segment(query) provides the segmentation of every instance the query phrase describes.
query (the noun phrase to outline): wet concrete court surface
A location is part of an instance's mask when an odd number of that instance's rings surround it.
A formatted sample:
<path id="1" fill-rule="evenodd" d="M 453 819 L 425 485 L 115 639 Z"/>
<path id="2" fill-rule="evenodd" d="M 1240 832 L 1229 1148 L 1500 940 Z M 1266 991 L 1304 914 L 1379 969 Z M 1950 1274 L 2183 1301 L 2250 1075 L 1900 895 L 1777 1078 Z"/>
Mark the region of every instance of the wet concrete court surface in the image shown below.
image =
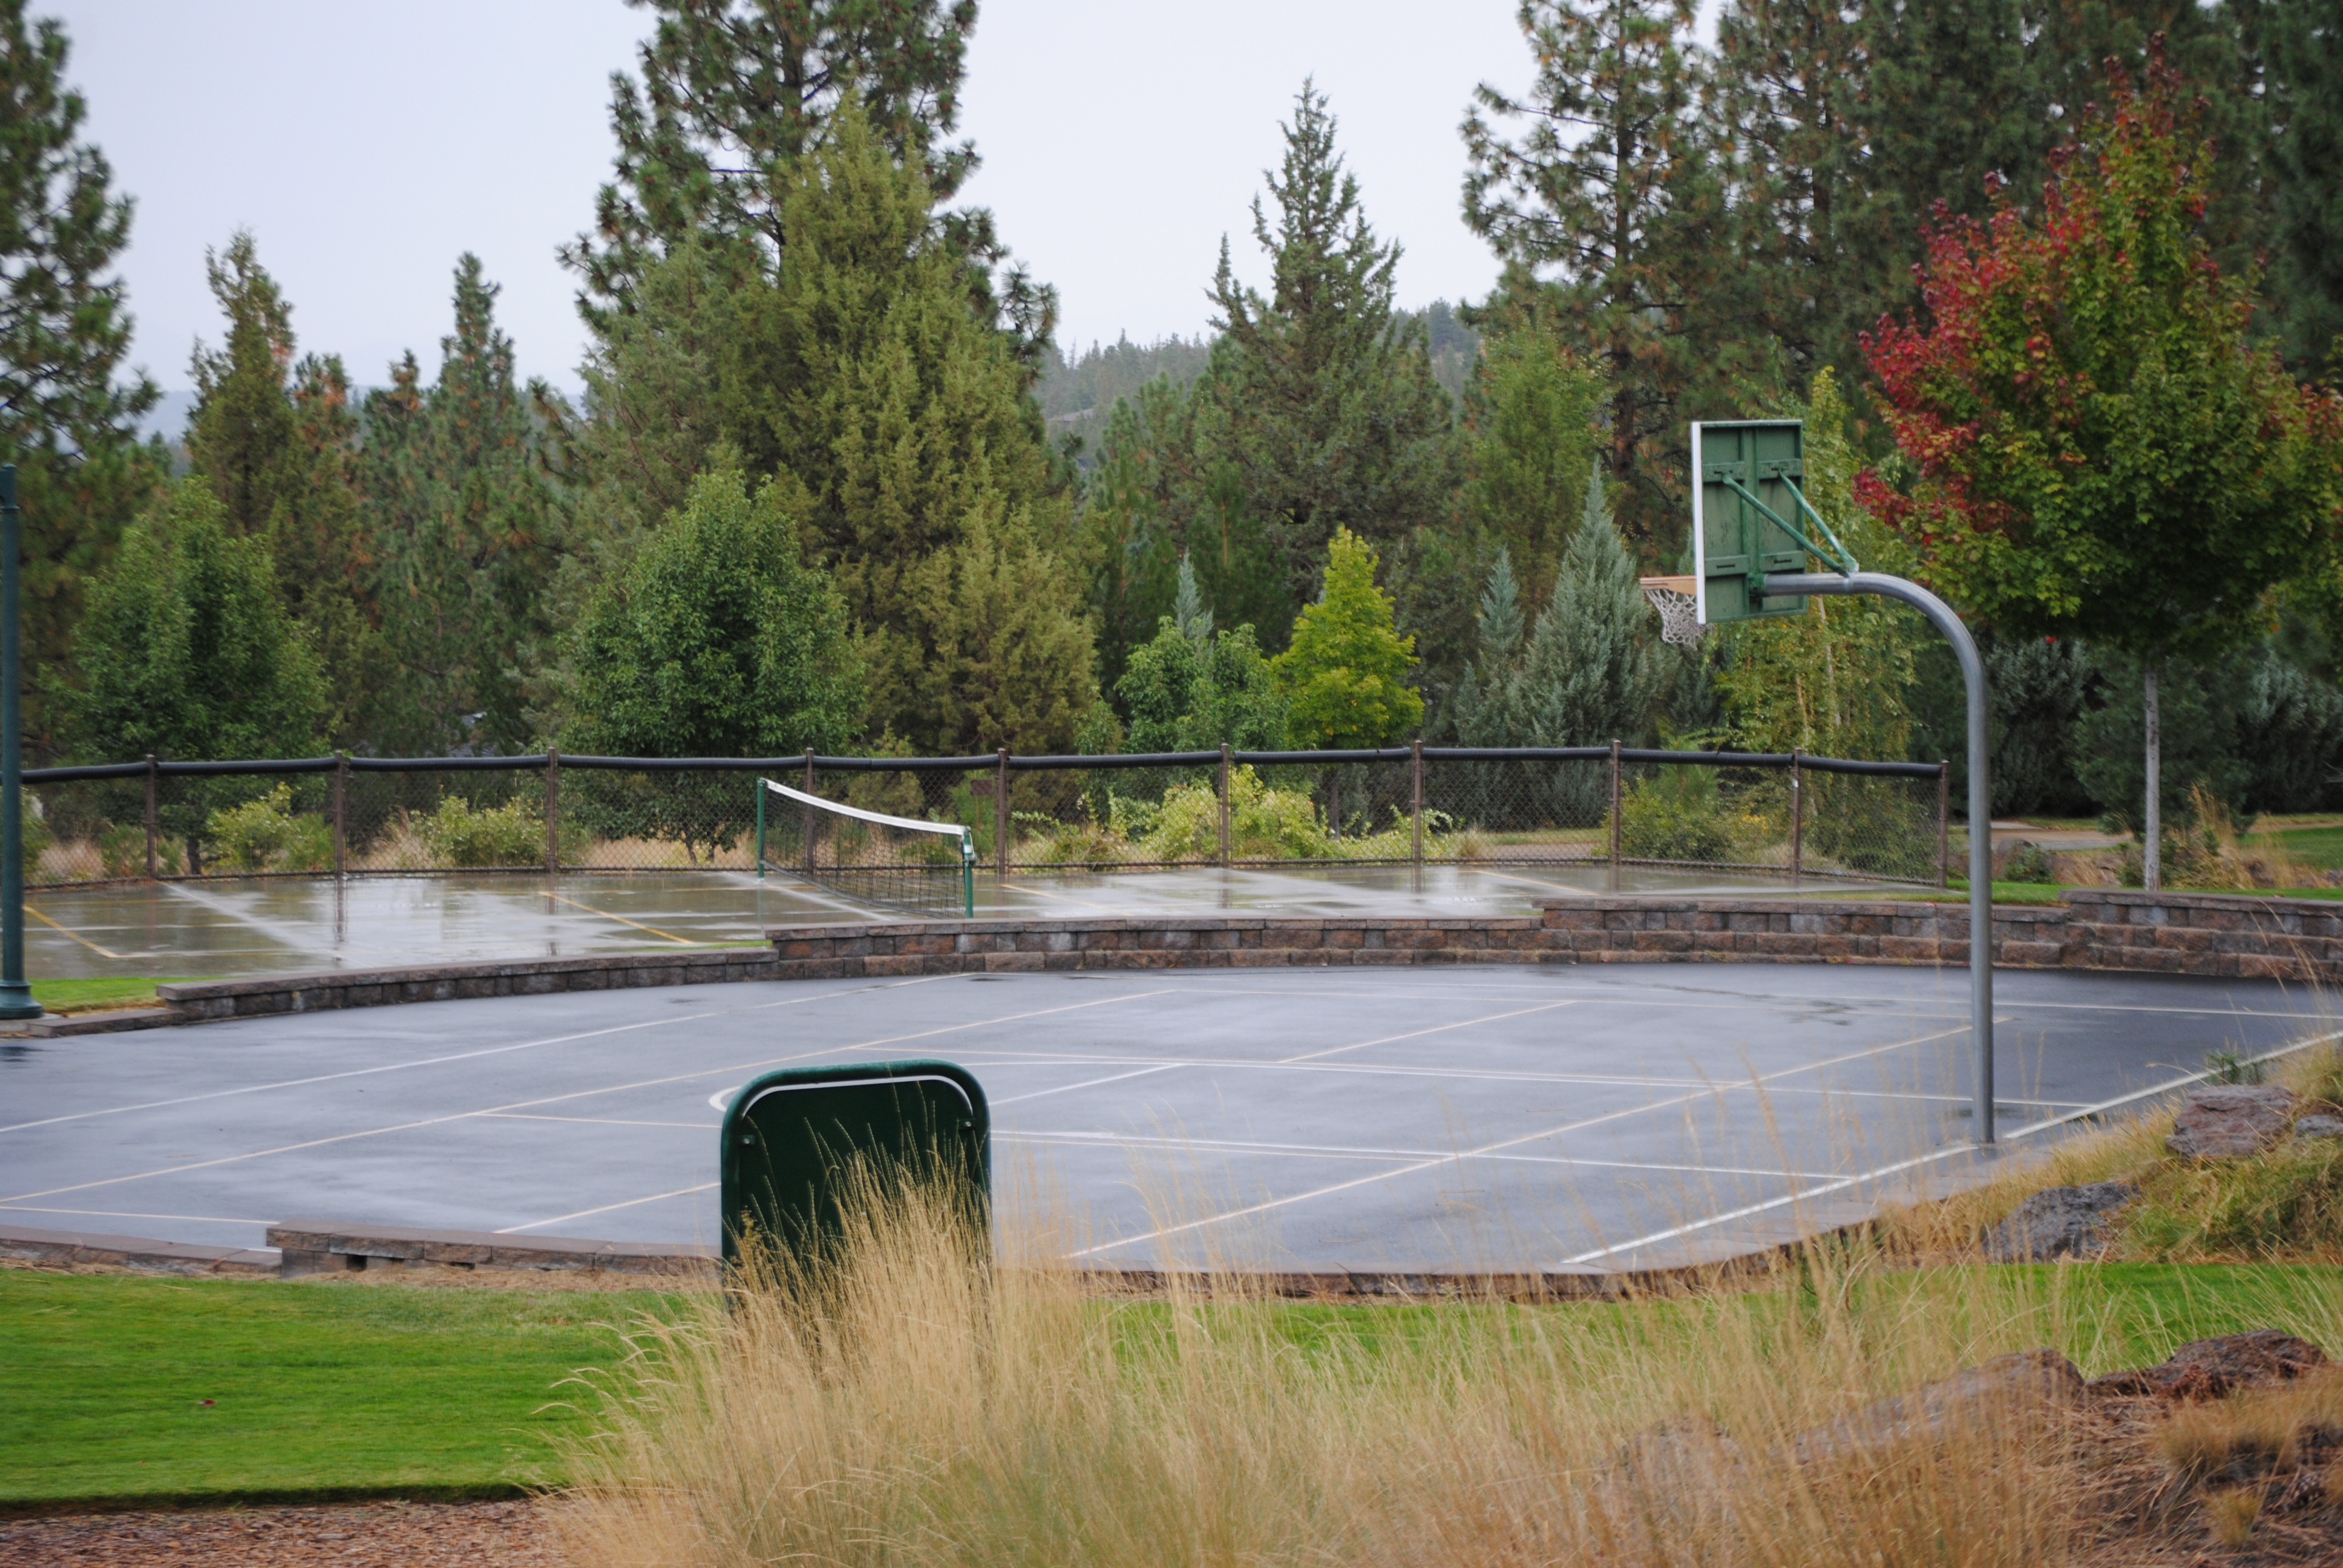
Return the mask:
<path id="1" fill-rule="evenodd" d="M 483 960 L 578 955 L 760 940 L 764 930 L 779 924 L 904 918 L 785 875 L 676 871 L 562 877 L 500 873 L 233 879 L 32 891 L 28 896 L 27 970 L 33 980 L 91 975 L 208 978 Z M 1160 871 L 980 876 L 976 885 L 979 916 L 1202 915 L 1234 910 L 1290 916 L 1526 916 L 1537 900 L 1607 890 L 1607 866 L 1584 864 L 1549 867 L 1398 867 Z M 1621 890 L 1674 894 L 1783 892 L 1783 880 L 1630 868 Z M 1867 884 L 1808 880 L 1806 892 L 1844 896 L 1872 890 Z"/>
<path id="2" fill-rule="evenodd" d="M 1635 967 L 951 976 L 909 981 L 775 982 L 397 1007 L 0 1047 L 0 1209 L 25 1224 L 256 1246 L 267 1221 L 292 1217 L 645 1241 L 712 1241 L 719 1107 L 749 1076 L 782 1063 L 941 1057 L 974 1070 L 992 1098 L 997 1180 L 1007 1190 L 1038 1173 L 1084 1226 L 1081 1250 L 1101 1265 L 1176 1261 L 1374 1270 L 1653 1263 L 1761 1244 L 1795 1222 L 1971 1167 L 1964 973 L 1849 967 Z M 2182 1079 L 2214 1048 L 2264 1052 L 2328 1028 L 2315 1002 L 2275 984 L 2088 974 L 2007 973 L 1998 978 L 2000 1134 L 2015 1151 L 2062 1116 Z"/>

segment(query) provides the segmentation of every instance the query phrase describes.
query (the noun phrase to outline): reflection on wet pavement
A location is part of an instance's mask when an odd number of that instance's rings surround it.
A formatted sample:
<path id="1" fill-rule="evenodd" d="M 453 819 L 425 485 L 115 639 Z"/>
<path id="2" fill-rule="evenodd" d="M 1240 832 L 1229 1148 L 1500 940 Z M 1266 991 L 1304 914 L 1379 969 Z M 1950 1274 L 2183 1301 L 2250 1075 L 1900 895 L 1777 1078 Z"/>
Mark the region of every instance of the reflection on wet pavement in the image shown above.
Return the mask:
<path id="1" fill-rule="evenodd" d="M 242 879 L 39 891 L 27 898 L 26 957 L 31 978 L 131 975 L 216 977 L 494 959 L 571 956 L 759 941 L 774 926 L 900 918 L 795 878 L 714 870 L 568 876 L 550 883 L 540 875 L 472 873 L 334 879 Z M 977 882 L 979 917 L 1204 916 L 1232 912 L 1292 917 L 1422 916 L 1464 918 L 1531 915 L 1537 901 L 1607 891 L 1608 866 L 1586 863 L 1547 867 L 1425 866 L 1022 873 Z M 1623 873 L 1621 892 L 1681 896 L 1788 890 L 1784 880 L 1632 868 Z M 1805 891 L 1846 895 L 1877 890 L 1869 884 L 1807 882 Z"/>

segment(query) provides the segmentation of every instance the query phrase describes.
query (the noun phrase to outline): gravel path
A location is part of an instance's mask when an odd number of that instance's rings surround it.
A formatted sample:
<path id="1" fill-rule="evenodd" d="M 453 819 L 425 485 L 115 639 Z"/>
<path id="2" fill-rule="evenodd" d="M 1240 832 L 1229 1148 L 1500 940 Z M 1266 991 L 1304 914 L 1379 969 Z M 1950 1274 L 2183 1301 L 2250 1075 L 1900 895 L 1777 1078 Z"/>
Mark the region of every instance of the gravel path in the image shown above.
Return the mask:
<path id="1" fill-rule="evenodd" d="M 289 1568 L 293 1565 L 332 1564 L 344 1568 L 559 1568 L 565 1562 L 536 1503 L 511 1500 L 466 1503 L 386 1503 L 57 1515 L 0 1520 L 0 1568 L 55 1568 L 70 1564 L 106 1564 L 109 1568 L 145 1568 L 156 1564 L 201 1563 L 224 1568 Z"/>

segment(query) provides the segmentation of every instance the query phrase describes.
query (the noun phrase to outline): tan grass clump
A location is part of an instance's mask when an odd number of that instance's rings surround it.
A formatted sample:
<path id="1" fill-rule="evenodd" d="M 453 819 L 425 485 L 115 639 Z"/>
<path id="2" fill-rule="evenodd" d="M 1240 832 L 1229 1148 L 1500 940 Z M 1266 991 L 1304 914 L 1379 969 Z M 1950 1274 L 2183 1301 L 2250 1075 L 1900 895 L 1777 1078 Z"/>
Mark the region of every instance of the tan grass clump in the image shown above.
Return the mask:
<path id="1" fill-rule="evenodd" d="M 1488 1299 L 1344 1314 L 1259 1301 L 1233 1276 L 1158 1302 L 1107 1302 L 1089 1292 L 1048 1232 L 1011 1235 L 999 1268 L 950 1202 L 904 1197 L 873 1204 L 830 1261 L 806 1268 L 764 1254 L 719 1304 L 679 1323 L 644 1322 L 605 1392 L 600 1439 L 577 1452 L 557 1518 L 576 1562 L 654 1568 L 801 1562 L 841 1564 L 1723 1563 L 1765 1565 L 2059 1563 L 2077 1536 L 2066 1425 L 2056 1410 L 1979 1402 L 1901 1424 L 1862 1413 L 1869 1403 L 2011 1351 L 2101 1338 L 2066 1271 L 1884 1270 L 1817 1251 L 1761 1289 L 1633 1302 L 1522 1306 Z"/>

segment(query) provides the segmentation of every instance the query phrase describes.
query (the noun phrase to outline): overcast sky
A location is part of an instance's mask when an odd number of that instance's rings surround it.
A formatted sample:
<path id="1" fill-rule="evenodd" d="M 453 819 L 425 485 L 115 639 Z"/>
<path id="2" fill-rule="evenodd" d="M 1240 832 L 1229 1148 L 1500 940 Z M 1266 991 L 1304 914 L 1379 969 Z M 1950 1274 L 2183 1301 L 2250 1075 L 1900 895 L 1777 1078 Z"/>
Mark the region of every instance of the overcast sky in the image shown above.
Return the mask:
<path id="1" fill-rule="evenodd" d="M 586 226 L 613 152 L 607 116 L 609 72 L 629 67 L 650 17 L 615 0 L 35 0 L 34 13 L 61 16 L 74 43 L 69 75 L 89 102 L 88 129 L 138 207 L 124 269 L 138 328 L 131 357 L 167 389 L 186 387 L 192 342 L 220 337 L 202 258 L 243 226 L 287 294 L 303 348 L 342 353 L 360 384 L 380 384 L 397 354 L 413 347 L 430 373 L 448 323 L 452 266 L 466 248 L 481 255 L 525 373 L 572 387 L 584 338 L 555 247 Z M 1404 304 L 1480 296 L 1495 278 L 1493 260 L 1459 219 L 1463 153 L 1457 129 L 1477 81 L 1523 86 L 1532 66 L 1510 0 L 1469 0 L 1436 6 L 1388 0 L 1192 0 L 1172 6 L 1120 0 L 983 0 L 970 53 L 961 125 L 985 162 L 961 199 L 993 207 L 1004 239 L 1063 298 L 1062 346 L 1200 332 L 1211 313 L 1204 294 L 1223 231 L 1232 234 L 1242 274 L 1265 280 L 1247 233 L 1247 206 L 1281 151 L 1277 126 L 1307 74 L 1328 94 L 1372 223 L 1406 246 L 1399 280 Z"/>

